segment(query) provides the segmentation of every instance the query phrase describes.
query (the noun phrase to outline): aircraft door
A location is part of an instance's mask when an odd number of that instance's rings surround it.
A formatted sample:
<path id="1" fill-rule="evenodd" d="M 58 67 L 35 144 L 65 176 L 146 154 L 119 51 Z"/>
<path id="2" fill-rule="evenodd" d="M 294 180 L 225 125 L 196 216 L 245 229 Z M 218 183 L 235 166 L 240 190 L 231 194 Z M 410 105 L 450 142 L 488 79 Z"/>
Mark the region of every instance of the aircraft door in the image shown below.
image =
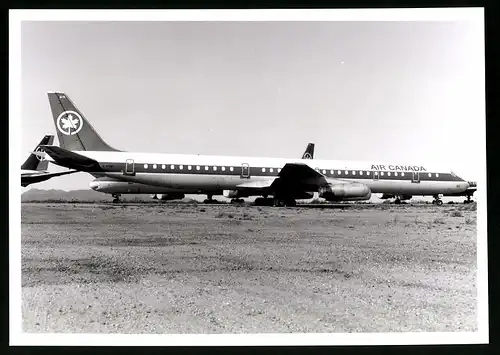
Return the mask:
<path id="1" fill-rule="evenodd" d="M 241 173 L 240 178 L 250 178 L 250 169 L 249 164 L 243 163 L 241 167 Z"/>
<path id="2" fill-rule="evenodd" d="M 378 171 L 374 171 L 373 174 L 373 180 L 374 180 L 378 181 L 379 179 L 379 173 Z"/>
<path id="3" fill-rule="evenodd" d="M 132 159 L 127 159 L 126 162 L 125 168 L 124 175 L 135 175 L 135 171 L 134 160 Z"/>
<path id="4" fill-rule="evenodd" d="M 419 172 L 413 172 L 412 177 L 412 183 L 420 183 L 420 181 Z"/>

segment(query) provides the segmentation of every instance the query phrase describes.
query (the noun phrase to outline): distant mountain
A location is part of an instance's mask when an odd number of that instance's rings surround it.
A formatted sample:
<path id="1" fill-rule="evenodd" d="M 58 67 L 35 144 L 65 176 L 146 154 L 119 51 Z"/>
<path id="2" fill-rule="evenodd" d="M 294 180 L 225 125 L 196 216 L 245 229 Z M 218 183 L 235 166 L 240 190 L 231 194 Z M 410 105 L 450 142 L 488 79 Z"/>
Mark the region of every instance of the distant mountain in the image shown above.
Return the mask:
<path id="1" fill-rule="evenodd" d="M 113 198 L 110 194 L 101 193 L 90 189 L 84 190 L 74 190 L 68 191 L 52 189 L 50 190 L 37 189 L 33 188 L 21 194 L 21 202 L 45 202 L 49 201 L 56 202 L 71 202 L 75 201 L 82 202 L 111 202 Z M 120 197 L 120 200 L 125 201 L 150 202 L 159 202 L 156 200 L 152 199 L 150 194 L 125 194 Z M 187 195 L 183 200 L 174 200 L 179 202 L 188 203 L 194 200 L 200 200 L 200 196 Z"/>
<path id="2" fill-rule="evenodd" d="M 62 200 L 65 201 L 101 201 L 110 200 L 110 196 L 90 189 L 86 190 L 75 190 L 69 191 L 50 189 L 52 190 L 31 189 L 21 194 L 21 202 L 32 201 Z"/>

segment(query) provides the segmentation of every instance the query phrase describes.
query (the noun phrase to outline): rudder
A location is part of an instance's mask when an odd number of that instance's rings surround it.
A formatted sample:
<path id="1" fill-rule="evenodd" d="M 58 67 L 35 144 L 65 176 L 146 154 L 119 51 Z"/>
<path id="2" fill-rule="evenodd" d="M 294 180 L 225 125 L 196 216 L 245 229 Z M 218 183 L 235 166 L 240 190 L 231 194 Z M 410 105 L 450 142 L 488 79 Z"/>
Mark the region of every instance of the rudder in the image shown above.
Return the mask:
<path id="1" fill-rule="evenodd" d="M 116 151 L 118 150 L 110 146 L 103 140 L 84 116 L 65 93 L 55 92 L 49 92 L 48 97 L 59 140 L 59 144 L 62 148 L 73 151 Z"/>
<path id="2" fill-rule="evenodd" d="M 309 143 L 302 157 L 302 159 L 313 159 L 314 157 L 314 150 L 315 144 L 313 143 Z"/>

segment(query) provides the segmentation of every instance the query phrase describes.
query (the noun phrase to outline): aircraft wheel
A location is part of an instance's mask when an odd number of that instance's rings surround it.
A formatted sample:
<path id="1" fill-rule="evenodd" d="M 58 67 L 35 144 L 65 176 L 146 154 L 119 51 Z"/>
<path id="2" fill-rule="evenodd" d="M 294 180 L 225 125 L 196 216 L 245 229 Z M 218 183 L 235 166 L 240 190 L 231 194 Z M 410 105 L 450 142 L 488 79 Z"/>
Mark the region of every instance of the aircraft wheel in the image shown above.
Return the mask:
<path id="1" fill-rule="evenodd" d="M 437 200 L 436 203 L 439 207 L 440 206 L 443 204 L 443 201 L 441 200 Z"/>
<path id="2" fill-rule="evenodd" d="M 277 207 L 284 207 L 285 205 L 285 201 L 281 199 L 274 199 L 274 206 Z"/>
<path id="3" fill-rule="evenodd" d="M 393 202 L 396 204 L 401 204 L 401 200 L 399 199 L 397 199 Z"/>
<path id="4" fill-rule="evenodd" d="M 118 203 L 121 201 L 117 198 L 114 198 L 112 202 L 114 203 Z"/>

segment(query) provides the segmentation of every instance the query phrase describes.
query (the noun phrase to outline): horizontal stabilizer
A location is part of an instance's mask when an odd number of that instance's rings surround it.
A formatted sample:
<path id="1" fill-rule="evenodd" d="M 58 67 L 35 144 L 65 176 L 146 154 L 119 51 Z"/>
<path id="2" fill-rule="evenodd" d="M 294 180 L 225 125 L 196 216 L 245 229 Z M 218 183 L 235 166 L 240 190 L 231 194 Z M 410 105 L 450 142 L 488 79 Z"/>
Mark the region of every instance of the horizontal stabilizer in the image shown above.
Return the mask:
<path id="1" fill-rule="evenodd" d="M 70 174 L 77 172 L 76 170 L 70 170 L 70 171 L 47 173 L 36 174 L 29 176 L 22 176 L 21 179 L 21 186 L 25 187 L 31 184 L 36 183 L 37 183 L 48 180 L 53 177 L 65 175 Z"/>
<path id="2" fill-rule="evenodd" d="M 80 171 L 89 172 L 97 172 L 102 170 L 97 161 L 95 160 L 57 146 L 41 146 L 41 149 L 47 153 L 54 161 L 55 164 L 72 169 Z"/>

